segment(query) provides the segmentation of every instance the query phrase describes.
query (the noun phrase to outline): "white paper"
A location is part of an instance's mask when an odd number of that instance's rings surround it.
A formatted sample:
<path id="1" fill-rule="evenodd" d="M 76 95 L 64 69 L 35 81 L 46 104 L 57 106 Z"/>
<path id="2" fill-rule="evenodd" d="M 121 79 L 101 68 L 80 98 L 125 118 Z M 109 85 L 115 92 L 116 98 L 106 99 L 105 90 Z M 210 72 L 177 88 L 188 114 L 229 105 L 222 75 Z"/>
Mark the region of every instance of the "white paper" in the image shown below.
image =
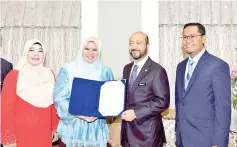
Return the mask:
<path id="1" fill-rule="evenodd" d="M 106 82 L 101 86 L 100 93 L 99 110 L 99 112 L 104 116 L 116 116 L 123 111 L 124 107 L 125 88 L 125 85 L 120 81 L 108 81 L 110 82 Z"/>

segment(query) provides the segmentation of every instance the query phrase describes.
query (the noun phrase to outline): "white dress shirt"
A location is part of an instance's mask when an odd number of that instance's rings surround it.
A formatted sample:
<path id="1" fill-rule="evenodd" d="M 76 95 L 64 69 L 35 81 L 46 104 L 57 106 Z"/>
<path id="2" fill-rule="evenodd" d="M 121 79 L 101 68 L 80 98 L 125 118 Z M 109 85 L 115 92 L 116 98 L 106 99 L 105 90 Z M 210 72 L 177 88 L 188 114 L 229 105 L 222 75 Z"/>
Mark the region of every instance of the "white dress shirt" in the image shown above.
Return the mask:
<path id="1" fill-rule="evenodd" d="M 146 56 L 141 60 L 138 62 L 134 61 L 134 63 L 130 73 L 130 77 L 133 70 L 134 66 L 134 65 L 138 65 L 137 74 L 136 76 L 138 76 L 138 75 L 146 61 L 147 61 L 148 57 L 148 55 Z"/>

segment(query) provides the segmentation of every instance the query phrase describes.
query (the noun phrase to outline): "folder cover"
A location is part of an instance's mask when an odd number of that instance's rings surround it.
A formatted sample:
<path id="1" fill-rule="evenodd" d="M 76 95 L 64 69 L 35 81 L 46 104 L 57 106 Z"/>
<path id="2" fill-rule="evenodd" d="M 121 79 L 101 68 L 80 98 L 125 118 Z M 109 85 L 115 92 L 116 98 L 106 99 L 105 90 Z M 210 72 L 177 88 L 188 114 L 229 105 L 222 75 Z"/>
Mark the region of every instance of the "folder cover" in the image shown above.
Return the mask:
<path id="1" fill-rule="evenodd" d="M 80 78 L 74 78 L 72 88 L 70 100 L 69 105 L 69 113 L 75 115 L 87 116 L 91 116 L 100 118 L 112 116 L 120 116 L 124 109 L 125 101 L 125 85 L 126 81 L 125 79 L 117 81 L 116 80 L 110 81 L 99 81 L 91 80 Z"/>

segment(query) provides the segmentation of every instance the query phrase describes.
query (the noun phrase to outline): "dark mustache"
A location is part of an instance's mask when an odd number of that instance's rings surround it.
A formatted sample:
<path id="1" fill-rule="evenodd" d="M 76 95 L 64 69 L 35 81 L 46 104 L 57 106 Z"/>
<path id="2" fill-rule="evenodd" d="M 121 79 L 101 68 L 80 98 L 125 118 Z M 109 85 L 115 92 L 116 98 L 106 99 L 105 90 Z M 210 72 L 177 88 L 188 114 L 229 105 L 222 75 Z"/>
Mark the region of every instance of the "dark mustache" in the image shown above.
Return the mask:
<path id="1" fill-rule="evenodd" d="M 133 49 L 130 51 L 138 51 L 140 50 Z"/>

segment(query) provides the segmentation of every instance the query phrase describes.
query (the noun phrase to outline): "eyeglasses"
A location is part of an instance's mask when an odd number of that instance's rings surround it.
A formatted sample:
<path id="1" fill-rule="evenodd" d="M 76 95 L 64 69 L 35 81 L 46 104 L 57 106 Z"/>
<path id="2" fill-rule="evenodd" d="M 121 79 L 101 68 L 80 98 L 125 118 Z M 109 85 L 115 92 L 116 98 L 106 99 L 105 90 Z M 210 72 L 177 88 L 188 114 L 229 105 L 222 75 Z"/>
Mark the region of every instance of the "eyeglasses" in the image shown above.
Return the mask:
<path id="1" fill-rule="evenodd" d="M 184 40 L 189 40 L 187 39 L 194 40 L 199 36 L 204 36 L 202 35 L 192 35 L 188 36 L 183 36 L 179 38 L 182 38 Z"/>

